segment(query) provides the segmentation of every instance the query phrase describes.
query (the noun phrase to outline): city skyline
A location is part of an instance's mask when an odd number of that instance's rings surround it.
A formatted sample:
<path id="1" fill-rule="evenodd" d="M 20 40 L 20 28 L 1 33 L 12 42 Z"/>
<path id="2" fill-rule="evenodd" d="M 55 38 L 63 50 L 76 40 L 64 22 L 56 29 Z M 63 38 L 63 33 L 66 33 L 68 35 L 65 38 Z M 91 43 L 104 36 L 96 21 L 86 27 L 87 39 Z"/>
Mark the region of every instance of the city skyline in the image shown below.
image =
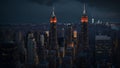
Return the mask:
<path id="1" fill-rule="evenodd" d="M 1 33 L 0 38 L 0 55 L 1 59 L 0 64 L 1 67 L 22 68 L 69 68 L 109 68 L 107 67 L 115 68 L 119 68 L 119 42 L 116 42 L 120 40 L 119 34 L 119 30 L 112 29 L 111 23 L 105 24 L 98 24 L 92 23 L 92 24 L 88 22 L 89 17 L 87 13 L 86 5 L 84 3 L 84 8 L 80 19 L 80 23 L 74 24 L 76 23 L 70 24 L 58 24 L 57 21 L 59 19 L 56 15 L 54 8 L 52 9 L 51 14 L 49 18 L 49 23 L 36 25 L 27 25 L 29 24 L 23 25 L 0 25 L 0 35 Z"/>
<path id="2" fill-rule="evenodd" d="M 58 18 L 58 22 L 64 23 L 68 22 L 69 23 L 79 23 L 83 8 L 83 4 L 86 3 L 87 15 L 89 16 L 89 20 L 93 19 L 92 18 L 92 17 L 96 19 L 94 20 L 102 20 L 104 22 L 108 22 L 119 23 L 120 21 L 120 14 L 119 12 L 120 10 L 118 6 L 119 6 L 119 2 L 117 1 L 111 0 L 107 1 L 99 0 L 101 1 L 97 0 L 88 1 L 82 0 L 13 0 L 9 1 L 9 0 L 4 1 L 2 0 L 1 2 L 0 9 L 1 7 L 2 11 L 0 11 L 1 16 L 0 17 L 1 18 L 0 21 L 1 22 L 0 24 L 17 24 L 32 23 L 36 24 L 45 23 L 49 23 L 50 12 L 51 12 L 53 6 L 55 7 L 55 11 L 56 15 Z"/>
<path id="3" fill-rule="evenodd" d="M 113 2 L 113 0 L 105 1 L 93 0 L 89 1 L 85 0 L 8 0 L 4 1 L 2 0 L 1 7 L 3 7 L 1 13 L 0 28 L 0 67 L 5 68 L 7 67 L 12 68 L 120 68 L 120 64 L 119 66 L 120 60 L 120 49 L 120 41 L 120 35 L 119 37 L 120 32 L 119 21 L 120 23 L 119 16 L 119 12 L 120 10 L 115 6 L 118 6 L 118 2 L 111 3 Z"/>

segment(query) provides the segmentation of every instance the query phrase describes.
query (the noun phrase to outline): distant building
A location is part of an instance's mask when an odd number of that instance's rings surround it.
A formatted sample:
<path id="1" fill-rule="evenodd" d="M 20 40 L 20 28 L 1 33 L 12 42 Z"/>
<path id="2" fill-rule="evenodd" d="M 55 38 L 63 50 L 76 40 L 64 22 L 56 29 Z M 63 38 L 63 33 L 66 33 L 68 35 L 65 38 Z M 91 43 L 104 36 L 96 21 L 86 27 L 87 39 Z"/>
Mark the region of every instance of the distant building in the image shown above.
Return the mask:
<path id="1" fill-rule="evenodd" d="M 3 41 L 5 42 L 0 42 L 0 67 L 3 68 L 18 68 L 22 67 L 19 63 L 19 59 L 18 46 L 14 41 Z"/>
<path id="2" fill-rule="evenodd" d="M 82 14 L 81 21 L 81 41 L 84 51 L 86 48 L 87 50 L 89 45 L 88 32 L 88 17 L 86 13 L 86 8 L 84 4 L 83 16 Z"/>
<path id="3" fill-rule="evenodd" d="M 57 19 L 54 12 L 54 7 L 52 13 L 50 20 L 50 24 L 49 37 L 50 49 L 51 51 L 51 49 L 54 50 L 58 49 L 57 36 L 57 28 L 56 30 L 57 27 L 56 22 L 57 24 Z"/>
<path id="4" fill-rule="evenodd" d="M 76 67 L 83 68 L 89 68 L 90 63 L 89 56 L 90 58 L 89 51 L 89 45 L 88 32 L 88 17 L 86 13 L 86 8 L 84 3 L 84 7 L 83 14 L 80 20 L 81 20 L 81 31 L 80 35 L 81 33 L 80 37 L 81 35 L 80 39 L 80 43 L 79 50 L 80 50 L 78 54 L 76 59 L 77 61 L 77 63 L 81 63 L 76 65 L 78 66 Z"/>
<path id="5" fill-rule="evenodd" d="M 58 39 L 59 45 L 59 47 L 60 57 L 63 58 L 65 54 L 65 40 L 64 31 L 64 27 L 62 30 L 62 34 L 61 32 L 62 36 Z"/>
<path id="6" fill-rule="evenodd" d="M 49 66 L 49 62 L 48 64 L 47 57 L 48 55 L 47 50 L 44 45 L 44 35 L 40 35 L 40 41 L 41 43 L 39 51 L 39 57 L 40 55 L 39 59 L 40 61 L 38 65 L 38 68 L 40 67 L 41 68 L 48 68 Z"/>
<path id="7" fill-rule="evenodd" d="M 27 52 L 25 47 L 25 43 L 23 35 L 24 34 L 20 31 L 19 30 L 16 34 L 16 42 L 18 46 L 18 50 L 20 59 L 20 63 L 24 65 L 26 63 L 27 57 Z"/>
<path id="8" fill-rule="evenodd" d="M 111 67 L 109 68 L 112 68 L 112 50 L 113 46 L 111 37 L 106 35 L 96 35 L 95 38 L 95 63 L 96 67 L 101 67 L 99 68 L 103 67 L 102 68 L 104 67 L 107 68 Z"/>
<path id="9" fill-rule="evenodd" d="M 54 12 L 54 7 L 52 13 L 50 20 L 50 24 L 49 37 L 49 67 L 52 68 L 56 68 L 57 64 L 57 62 L 56 62 L 59 52 L 58 54 L 58 50 L 59 46 L 58 48 L 57 34 L 57 26 L 56 22 L 57 24 L 57 19 Z"/>
<path id="10" fill-rule="evenodd" d="M 67 43 L 66 47 L 74 47 L 72 46 L 73 40 L 73 29 L 72 24 L 68 24 L 67 26 L 66 37 L 67 37 L 66 40 L 66 45 Z"/>
<path id="11" fill-rule="evenodd" d="M 49 47 L 49 31 L 45 31 L 44 34 L 44 44 L 45 48 L 49 49 L 50 45 Z"/>
<path id="12" fill-rule="evenodd" d="M 66 56 L 61 60 L 63 60 L 62 67 L 63 68 L 73 68 L 73 65 L 72 56 Z"/>
<path id="13" fill-rule="evenodd" d="M 38 61 L 39 62 L 37 53 L 36 48 L 36 42 L 34 37 L 33 32 L 31 32 L 28 34 L 27 41 L 27 61 L 28 67 L 32 67 L 36 66 L 37 63 L 38 65 Z"/>

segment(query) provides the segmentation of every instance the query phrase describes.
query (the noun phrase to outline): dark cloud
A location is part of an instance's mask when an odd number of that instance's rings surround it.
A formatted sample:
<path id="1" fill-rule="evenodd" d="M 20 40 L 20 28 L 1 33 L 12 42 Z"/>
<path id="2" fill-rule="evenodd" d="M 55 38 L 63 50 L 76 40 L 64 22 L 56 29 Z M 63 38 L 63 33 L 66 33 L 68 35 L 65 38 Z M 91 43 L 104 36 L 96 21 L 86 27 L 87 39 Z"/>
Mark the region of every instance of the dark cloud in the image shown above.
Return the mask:
<path id="1" fill-rule="evenodd" d="M 76 2 L 76 0 L 27 0 L 34 3 L 39 3 L 37 4 L 43 5 L 52 6 L 57 3 L 64 4 L 71 2 Z"/>
<path id="2" fill-rule="evenodd" d="M 56 4 L 56 3 L 60 3 L 60 4 L 66 4 L 70 2 L 73 2 L 74 3 L 74 2 L 86 3 L 89 7 L 92 7 L 95 8 L 96 10 L 102 11 L 107 13 L 108 12 L 108 13 L 113 13 L 111 14 L 112 16 L 113 14 L 116 15 L 118 17 L 120 16 L 120 7 L 119 6 L 120 6 L 120 3 L 119 0 L 30 0 L 31 2 L 35 2 L 35 3 L 41 4 L 41 5 L 53 6 L 54 4 Z M 69 5 L 69 6 L 72 6 L 72 5 Z M 74 5 L 74 4 L 73 4 Z"/>
<path id="3" fill-rule="evenodd" d="M 43 5 L 51 6 L 55 3 L 59 1 L 60 0 L 30 0 L 28 1 L 33 2 Z"/>
<path id="4" fill-rule="evenodd" d="M 102 10 L 106 10 L 111 11 L 109 10 L 113 11 L 120 12 L 120 6 L 119 8 L 120 4 L 119 0 L 75 0 L 83 3 L 84 3 L 84 2 L 88 4 L 90 6 L 98 8 Z"/>
<path id="5" fill-rule="evenodd" d="M 96 7 L 97 8 L 111 10 L 120 11 L 120 6 L 119 8 L 120 4 L 119 0 L 29 0 L 29 1 L 41 4 L 42 5 L 52 6 L 52 5 L 56 3 L 60 3 L 63 4 L 64 3 L 76 1 L 81 3 L 85 3 L 92 7 Z"/>
<path id="6" fill-rule="evenodd" d="M 0 10 L 1 8 L 0 15 L 0 22 L 9 23 L 40 23 L 49 22 L 49 18 L 52 10 L 53 5 L 55 8 L 55 12 L 59 23 L 60 22 L 74 22 L 78 23 L 80 20 L 80 18 L 82 14 L 83 7 L 83 3 L 87 3 L 86 4 L 86 9 L 87 7 L 87 13 L 89 17 L 90 20 L 92 18 L 90 17 L 95 17 L 97 19 L 104 19 L 108 21 L 115 21 L 113 20 L 117 21 L 120 20 L 120 7 L 118 7 L 119 5 L 117 1 L 114 2 L 113 0 L 107 0 L 109 1 L 103 0 L 86 0 L 87 1 L 83 0 L 0 0 Z"/>

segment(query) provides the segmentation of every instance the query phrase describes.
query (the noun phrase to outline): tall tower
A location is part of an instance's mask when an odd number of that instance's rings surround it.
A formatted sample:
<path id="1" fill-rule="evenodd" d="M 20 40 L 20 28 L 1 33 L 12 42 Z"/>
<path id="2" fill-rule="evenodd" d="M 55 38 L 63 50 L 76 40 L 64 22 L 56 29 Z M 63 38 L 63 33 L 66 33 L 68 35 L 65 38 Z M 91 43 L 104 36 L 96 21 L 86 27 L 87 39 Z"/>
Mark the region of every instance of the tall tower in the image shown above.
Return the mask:
<path id="1" fill-rule="evenodd" d="M 112 63 L 113 65 L 112 60 L 112 49 L 113 51 L 112 47 L 113 48 L 112 44 L 113 46 L 112 42 L 112 38 L 111 37 L 107 35 L 103 35 L 99 34 L 100 35 L 96 35 L 95 38 L 95 52 L 94 50 L 95 54 L 94 52 L 95 56 L 95 67 L 101 68 L 105 68 L 103 67 L 108 68 L 112 68 Z M 101 47 L 101 45 L 102 45 L 102 46 Z"/>
<path id="2" fill-rule="evenodd" d="M 57 28 L 56 30 L 57 25 L 56 27 L 57 19 L 54 12 L 54 7 L 52 13 L 50 20 L 50 25 L 49 38 L 49 67 L 52 68 L 56 68 L 57 64 L 56 60 L 58 56 L 58 48 L 57 35 Z"/>
<path id="3" fill-rule="evenodd" d="M 44 45 L 45 42 L 43 41 L 45 40 L 44 35 L 40 35 L 40 39 L 41 45 L 39 51 L 40 49 L 39 54 L 40 58 L 39 56 L 40 61 L 39 68 L 48 68 L 47 53 L 47 50 Z"/>
<path id="4" fill-rule="evenodd" d="M 57 25 L 56 27 L 57 19 L 54 12 L 54 7 L 52 13 L 50 20 L 50 31 L 49 36 L 50 34 L 49 38 L 50 37 L 49 41 L 50 43 L 50 49 L 54 50 L 58 49 L 57 38 L 57 30 L 56 29 Z"/>
<path id="5" fill-rule="evenodd" d="M 65 54 L 65 40 L 64 33 L 65 31 L 63 27 L 62 29 L 62 33 L 61 31 L 62 36 L 63 37 L 59 38 L 59 45 L 60 53 L 60 57 L 63 58 Z"/>
<path id="6" fill-rule="evenodd" d="M 78 55 L 77 58 L 77 63 L 80 63 L 76 65 L 79 67 L 77 68 L 89 68 L 90 64 L 90 57 L 89 53 L 90 55 L 89 50 L 89 46 L 88 48 L 89 44 L 88 40 L 89 42 L 88 37 L 88 16 L 86 14 L 86 8 L 84 3 L 84 8 L 83 13 L 81 19 L 81 39 L 80 37 L 81 41 L 81 46 L 79 47 L 80 49 L 78 50 L 80 50 Z"/>
<path id="7" fill-rule="evenodd" d="M 82 17 L 81 18 L 81 27 L 82 25 L 81 30 L 81 42 L 84 50 L 88 49 L 88 44 L 89 46 L 88 42 L 89 44 L 88 35 L 88 17 L 86 13 L 86 8 L 84 3 L 84 8 Z"/>
<path id="8" fill-rule="evenodd" d="M 27 42 L 27 61 L 28 67 L 33 67 L 37 65 L 38 63 L 38 56 L 36 50 L 36 41 L 34 37 L 33 32 L 29 32 L 31 33 L 28 33 Z"/>
<path id="9" fill-rule="evenodd" d="M 67 47 L 71 47 L 72 49 L 73 45 L 73 37 L 72 39 L 73 31 L 72 24 L 69 23 L 67 26 Z"/>
<path id="10" fill-rule="evenodd" d="M 73 33 L 73 39 L 75 52 L 74 55 L 78 54 L 77 53 L 78 47 L 78 40 L 77 36 L 78 38 L 77 34 L 77 30 L 74 30 Z"/>
<path id="11" fill-rule="evenodd" d="M 16 34 L 16 40 L 18 47 L 18 52 L 20 53 L 19 58 L 20 56 L 20 63 L 23 64 L 26 62 L 27 58 L 27 52 L 25 46 L 23 35 L 21 31 L 18 31 Z"/>

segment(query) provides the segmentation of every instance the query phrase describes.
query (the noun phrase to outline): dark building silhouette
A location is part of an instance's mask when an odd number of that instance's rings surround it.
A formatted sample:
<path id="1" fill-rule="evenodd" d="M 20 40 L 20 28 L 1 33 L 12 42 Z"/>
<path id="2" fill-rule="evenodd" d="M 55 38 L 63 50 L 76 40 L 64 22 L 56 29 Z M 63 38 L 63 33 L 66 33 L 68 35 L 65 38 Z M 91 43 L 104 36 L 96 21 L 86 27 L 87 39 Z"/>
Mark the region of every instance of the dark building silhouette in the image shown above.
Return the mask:
<path id="1" fill-rule="evenodd" d="M 88 17 L 86 13 L 86 8 L 84 4 L 83 16 L 82 14 L 81 21 L 81 41 L 84 51 L 86 48 L 87 50 L 89 45 L 88 32 Z"/>
<path id="2" fill-rule="evenodd" d="M 0 67 L 3 68 L 17 68 L 21 67 L 19 64 L 19 58 L 18 47 L 16 43 L 12 41 L 3 41 L 5 42 L 0 42 Z"/>
<path id="3" fill-rule="evenodd" d="M 37 65 L 39 61 L 36 49 L 37 44 L 36 46 L 36 40 L 35 40 L 33 32 L 29 32 L 31 33 L 28 33 L 27 42 L 27 68 L 32 68 L 37 66 L 35 65 Z"/>
<path id="4" fill-rule="evenodd" d="M 81 43 L 80 41 L 79 51 L 80 50 L 78 54 L 76 60 L 77 58 L 77 67 L 84 68 L 89 68 L 90 63 L 89 56 L 90 58 L 89 51 L 89 45 L 88 32 L 88 17 L 86 13 L 86 8 L 84 3 L 84 8 L 82 17 L 81 18 L 81 33 L 80 37 L 81 35 L 80 39 Z"/>
<path id="5" fill-rule="evenodd" d="M 54 12 L 54 7 L 52 13 L 50 20 L 50 25 L 49 38 L 50 43 L 49 41 L 50 44 L 48 45 L 50 45 L 50 49 L 54 50 L 58 49 L 57 36 L 57 28 L 56 30 L 57 26 L 56 22 L 57 24 L 57 19 Z"/>
<path id="6" fill-rule="evenodd" d="M 57 60 L 56 62 L 57 59 L 58 53 L 58 47 L 57 34 L 57 26 L 56 22 L 57 24 L 57 19 L 54 12 L 54 7 L 52 13 L 50 20 L 50 24 L 49 37 L 49 67 L 52 68 L 56 68 L 57 64 Z"/>
<path id="7" fill-rule="evenodd" d="M 38 65 L 38 68 L 49 68 L 48 61 L 47 60 L 48 52 L 47 54 L 47 49 L 45 48 L 44 41 L 45 37 L 44 39 L 44 35 L 40 35 L 40 40 L 41 44 L 40 45 L 39 52 L 38 52 L 40 57 L 39 58 L 40 61 Z"/>
<path id="8" fill-rule="evenodd" d="M 118 30 L 113 30 L 116 29 L 116 28 L 114 24 L 106 23 L 102 23 L 99 19 L 97 23 L 95 21 L 97 20 L 92 19 L 92 23 L 89 23 L 88 20 L 88 16 L 86 12 L 86 8 L 84 4 L 84 8 L 83 13 L 80 19 L 80 23 L 57 23 L 57 19 L 55 14 L 54 11 L 54 7 L 50 17 L 50 23 L 29 24 L 9 25 L 8 25 L 4 27 L 4 25 L 0 25 L 0 68 L 120 68 L 119 62 L 120 64 L 120 45 L 120 35 L 119 37 L 120 31 Z M 100 31 L 102 34 L 103 35 L 97 35 Z M 114 28 L 110 27 L 113 26 Z M 113 46 L 112 44 L 113 42 Z"/>
<path id="9" fill-rule="evenodd" d="M 95 54 L 95 67 L 99 67 L 102 68 L 100 67 L 105 68 L 110 68 L 108 67 L 112 68 L 112 56 L 113 46 L 111 37 L 106 35 L 99 35 L 101 34 L 95 36 L 95 52 L 94 50 Z"/>

